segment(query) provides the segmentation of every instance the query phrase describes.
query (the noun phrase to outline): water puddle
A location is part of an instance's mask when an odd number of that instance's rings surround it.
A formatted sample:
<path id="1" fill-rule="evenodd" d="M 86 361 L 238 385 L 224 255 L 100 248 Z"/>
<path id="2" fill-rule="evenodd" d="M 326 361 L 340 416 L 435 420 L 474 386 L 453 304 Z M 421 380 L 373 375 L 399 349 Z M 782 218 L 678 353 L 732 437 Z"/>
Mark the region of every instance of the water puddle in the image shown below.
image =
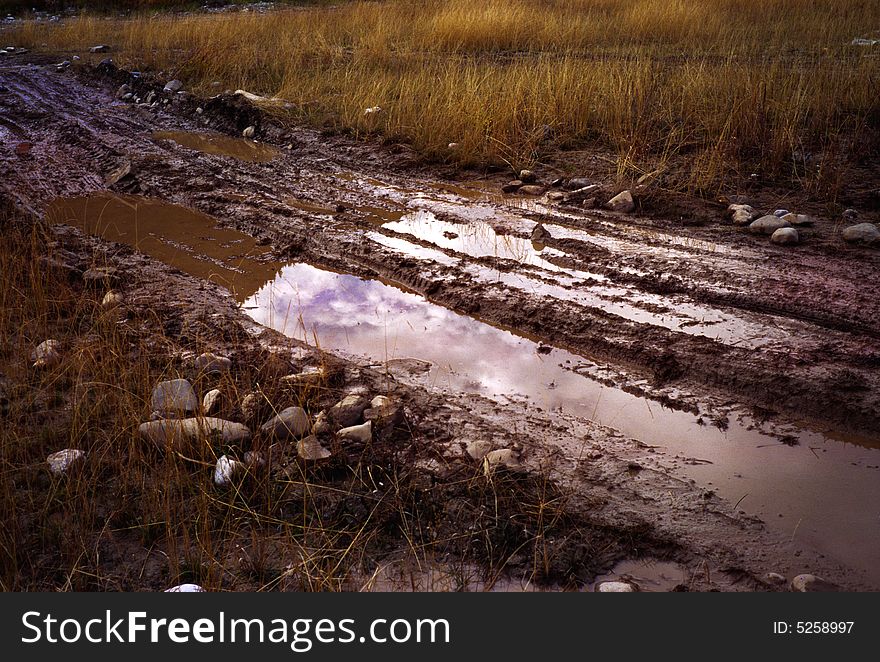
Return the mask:
<path id="1" fill-rule="evenodd" d="M 866 571 L 880 583 L 880 450 L 848 443 L 808 430 L 794 430 L 798 445 L 788 446 L 760 430 L 750 420 L 732 421 L 727 431 L 705 426 L 691 413 L 669 410 L 649 400 L 589 379 L 588 361 L 560 348 L 541 355 L 535 342 L 427 302 L 422 297 L 387 284 L 323 270 L 304 264 L 285 266 L 277 276 L 243 304 L 255 321 L 311 343 L 316 336 L 324 348 L 366 358 L 376 366 L 408 357 L 431 363 L 420 378 L 425 385 L 451 395 L 466 391 L 500 398 L 529 399 L 534 407 L 567 412 L 619 429 L 623 434 L 666 449 L 678 471 L 713 490 L 743 510 L 761 516 L 774 530 Z"/>
<path id="2" fill-rule="evenodd" d="M 107 240 L 126 244 L 167 264 L 193 275 L 226 287 L 239 301 L 243 301 L 267 281 L 274 279 L 279 264 L 260 260 L 269 250 L 258 246 L 252 237 L 234 230 L 217 227 L 215 219 L 189 208 L 141 197 L 100 193 L 88 196 L 57 199 L 48 206 L 47 213 L 50 222 L 67 224 Z"/>
<path id="3" fill-rule="evenodd" d="M 216 156 L 226 156 L 253 163 L 261 163 L 268 162 L 279 156 L 280 152 L 271 146 L 242 138 L 236 138 L 218 133 L 199 133 L 179 131 L 161 131 L 152 133 L 152 138 L 157 141 L 169 140 L 189 149 Z"/>
<path id="4" fill-rule="evenodd" d="M 689 587 L 690 579 L 687 569 L 680 565 L 672 562 L 655 561 L 648 559 L 643 560 L 626 560 L 616 565 L 611 572 L 596 578 L 594 586 L 605 581 L 625 581 L 630 580 L 636 584 L 641 592 L 668 592 L 683 587 Z"/>

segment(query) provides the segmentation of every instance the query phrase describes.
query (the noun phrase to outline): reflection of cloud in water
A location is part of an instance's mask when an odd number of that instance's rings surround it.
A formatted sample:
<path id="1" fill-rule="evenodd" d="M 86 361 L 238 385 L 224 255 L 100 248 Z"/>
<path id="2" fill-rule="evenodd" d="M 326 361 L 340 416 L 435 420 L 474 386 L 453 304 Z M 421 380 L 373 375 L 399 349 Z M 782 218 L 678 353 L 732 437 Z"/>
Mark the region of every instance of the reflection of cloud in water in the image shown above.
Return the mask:
<path id="1" fill-rule="evenodd" d="M 312 341 L 315 335 L 322 347 L 367 356 L 378 362 L 398 358 L 416 358 L 432 362 L 431 379 L 439 385 L 493 393 L 518 393 L 536 396 L 549 393 L 546 384 L 555 378 L 551 375 L 542 375 L 545 369 L 555 374 L 561 371 L 554 363 L 534 353 L 534 343 L 425 301 L 421 297 L 382 283 L 316 269 L 307 264 L 285 266 L 275 281 L 264 286 L 244 305 L 256 321 L 298 338 Z"/>

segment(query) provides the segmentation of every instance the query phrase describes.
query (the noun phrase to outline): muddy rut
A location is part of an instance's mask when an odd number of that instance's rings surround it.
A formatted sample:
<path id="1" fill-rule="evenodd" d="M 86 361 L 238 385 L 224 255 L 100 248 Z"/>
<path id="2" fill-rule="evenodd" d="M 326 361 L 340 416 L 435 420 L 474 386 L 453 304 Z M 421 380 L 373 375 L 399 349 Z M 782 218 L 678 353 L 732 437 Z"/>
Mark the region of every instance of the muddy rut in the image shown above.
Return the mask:
<path id="1" fill-rule="evenodd" d="M 741 507 L 794 538 L 805 518 L 800 540 L 863 571 L 878 585 L 876 544 L 880 535 L 878 479 L 880 430 L 880 300 L 875 293 L 880 251 L 846 247 L 834 222 L 820 219 L 797 248 L 775 246 L 724 221 L 724 206 L 707 204 L 704 213 L 719 220 L 697 226 L 652 216 L 647 206 L 636 216 L 553 205 L 544 198 L 498 195 L 502 175 L 483 175 L 465 183 L 443 181 L 417 162 L 405 147 L 384 148 L 310 130 L 282 126 L 239 97 L 224 94 L 211 99 L 159 94 L 156 108 L 114 99 L 114 91 L 124 82 L 145 98 L 152 82 L 111 68 L 77 74 L 23 61 L 0 68 L 0 134 L 5 145 L 32 144 L 25 156 L 6 148 L 0 152 L 0 188 L 24 209 L 131 244 L 152 236 L 155 246 L 141 249 L 181 269 L 223 284 L 256 320 L 295 336 L 314 330 L 339 351 L 381 360 L 415 357 L 436 370 L 413 368 L 411 377 L 457 398 L 469 393 L 495 403 L 466 406 L 503 419 L 508 404 L 525 405 L 549 427 L 562 416 L 597 420 L 670 454 L 664 470 L 718 491 L 731 503 L 744 493 Z M 380 302 L 412 329 L 422 322 L 430 344 L 447 343 L 449 370 L 414 337 L 392 352 L 353 340 L 346 327 L 367 322 L 338 292 L 360 288 L 353 300 Z M 168 230 L 143 226 L 139 237 L 123 236 L 125 210 L 146 200 L 180 205 L 166 209 Z M 480 370 L 457 350 L 482 333 L 486 341 L 476 345 L 491 361 Z M 564 452 L 579 453 L 569 424 L 557 443 Z M 523 369 L 494 380 L 485 375 L 512 361 Z M 259 145 L 228 138 L 253 125 Z M 342 311 L 335 327 L 319 314 L 329 309 Z M 849 525 L 840 522 L 861 506 L 866 512 Z M 773 455 L 779 483 L 764 467 Z M 302 324 L 287 328 L 289 311 Z M 546 231 L 532 241 L 538 222 Z M 820 468 L 803 468 L 815 457 Z M 335 292 L 331 303 L 317 295 Z"/>

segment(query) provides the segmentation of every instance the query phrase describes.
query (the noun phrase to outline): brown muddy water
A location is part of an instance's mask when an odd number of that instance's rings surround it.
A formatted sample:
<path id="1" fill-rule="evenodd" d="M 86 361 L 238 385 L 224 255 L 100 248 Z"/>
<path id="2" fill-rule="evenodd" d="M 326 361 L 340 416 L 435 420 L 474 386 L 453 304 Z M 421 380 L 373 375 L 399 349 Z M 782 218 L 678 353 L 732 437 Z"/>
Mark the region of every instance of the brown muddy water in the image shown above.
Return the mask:
<path id="1" fill-rule="evenodd" d="M 226 156 L 252 163 L 262 163 L 271 161 L 279 155 L 279 151 L 271 146 L 242 138 L 235 138 L 219 133 L 199 133 L 179 131 L 161 131 L 152 133 L 152 138 L 157 141 L 169 140 L 189 149 L 212 155 Z"/>
<path id="2" fill-rule="evenodd" d="M 323 270 L 307 264 L 280 265 L 259 259 L 266 253 L 248 236 L 218 227 L 212 218 L 185 208 L 128 196 L 98 195 L 54 202 L 49 211 L 50 218 L 132 246 L 188 273 L 227 285 L 255 321 L 313 344 L 316 338 L 322 348 L 359 357 L 376 366 L 396 369 L 396 364 L 421 367 L 406 377 L 458 399 L 463 392 L 527 403 L 534 408 L 586 418 L 619 430 L 622 434 L 664 449 L 676 473 L 720 494 L 740 510 L 759 516 L 773 529 L 797 543 L 810 546 L 832 558 L 865 571 L 870 580 L 880 585 L 880 449 L 869 441 L 789 425 L 782 431 L 799 441 L 796 445 L 783 444 L 769 430 L 744 415 L 732 418 L 726 431 L 705 425 L 692 413 L 665 408 L 656 402 L 601 383 L 605 368 L 562 348 L 539 354 L 537 342 L 434 304 L 394 284 Z M 466 253 L 495 249 L 496 237 L 468 239 L 467 227 L 457 225 L 432 238 L 442 245 L 441 236 Z M 540 269 L 553 270 L 546 253 L 522 239 L 502 249 Z M 374 231 L 365 235 L 429 257 L 455 261 L 457 257 Z M 566 273 L 557 268 L 557 275 L 585 282 L 587 275 Z M 409 221 L 404 229 L 426 235 Z M 383 219 L 383 225 L 402 221 Z"/>

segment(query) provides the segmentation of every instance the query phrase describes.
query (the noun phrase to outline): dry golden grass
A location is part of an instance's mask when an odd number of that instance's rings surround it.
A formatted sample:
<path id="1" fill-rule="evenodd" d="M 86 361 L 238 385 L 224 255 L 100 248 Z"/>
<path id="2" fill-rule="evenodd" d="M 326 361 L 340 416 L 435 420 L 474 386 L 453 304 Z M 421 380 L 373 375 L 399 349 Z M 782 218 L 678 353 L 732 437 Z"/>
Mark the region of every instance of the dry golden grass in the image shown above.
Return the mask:
<path id="1" fill-rule="evenodd" d="M 833 186 L 842 154 L 857 160 L 876 147 L 880 112 L 880 60 L 877 48 L 850 46 L 851 40 L 880 25 L 880 3 L 870 0 L 452 0 L 430 3 L 392 0 L 249 15 L 144 17 L 127 21 L 87 17 L 58 28 L 29 24 L 18 35 L 27 45 L 76 50 L 104 41 L 120 48 L 116 61 L 142 69 L 164 70 L 207 92 L 210 81 L 286 99 L 297 105 L 299 118 L 410 141 L 427 156 L 464 163 L 508 161 L 514 167 L 529 165 L 551 150 L 589 144 L 618 154 L 621 177 L 652 170 L 665 161 L 678 159 L 689 164 L 679 184 L 698 190 L 757 172 L 821 189 Z M 381 114 L 364 115 L 364 108 L 379 105 Z"/>

